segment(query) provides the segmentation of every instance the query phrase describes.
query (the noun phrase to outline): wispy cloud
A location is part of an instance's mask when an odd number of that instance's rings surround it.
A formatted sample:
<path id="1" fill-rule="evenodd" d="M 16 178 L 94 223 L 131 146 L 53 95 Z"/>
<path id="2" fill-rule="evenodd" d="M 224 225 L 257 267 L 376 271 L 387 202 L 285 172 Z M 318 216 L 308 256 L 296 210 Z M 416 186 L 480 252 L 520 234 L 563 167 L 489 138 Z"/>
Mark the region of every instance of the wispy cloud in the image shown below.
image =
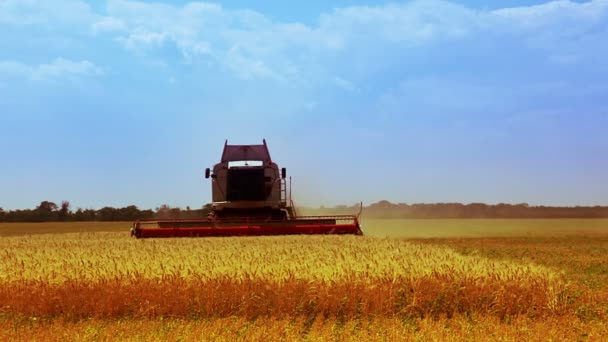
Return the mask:
<path id="1" fill-rule="evenodd" d="M 495 10 L 491 12 L 493 15 L 510 20 L 510 23 L 516 23 L 520 28 L 533 29 L 544 27 L 576 23 L 576 26 L 561 27 L 568 29 L 585 28 L 595 25 L 606 19 L 608 7 L 608 1 L 604 0 L 595 0 L 582 3 L 565 0 L 557 0 L 538 5 L 509 8 Z"/>
<path id="2" fill-rule="evenodd" d="M 7 25 L 21 27 L 34 26 L 50 28 L 54 28 L 77 25 L 86 25 L 96 20 L 97 16 L 86 2 L 79 0 L 58 0 L 48 1 L 26 0 L 4 0 L 0 2 L 0 25 Z"/>
<path id="3" fill-rule="evenodd" d="M 113 17 L 101 17 L 92 24 L 91 27 L 93 33 L 102 33 L 119 32 L 126 31 L 127 27 L 124 21 Z"/>
<path id="4" fill-rule="evenodd" d="M 175 47 L 186 62 L 206 61 L 214 63 L 242 79 L 300 80 L 309 77 L 312 70 L 318 71 L 333 68 L 336 60 L 348 56 L 350 60 L 356 61 L 369 55 L 371 49 L 385 52 L 389 57 L 398 49 L 399 53 L 406 54 L 408 49 L 434 46 L 453 41 L 488 39 L 504 40 L 519 39 L 530 41 L 538 48 L 550 51 L 547 60 L 568 64 L 585 63 L 585 59 L 573 52 L 580 44 L 589 43 L 572 41 L 584 35 L 607 36 L 608 0 L 596 0 L 580 3 L 566 0 L 554 1 L 539 5 L 489 10 L 478 10 L 443 0 L 420 0 L 376 6 L 356 6 L 341 8 L 320 15 L 315 25 L 280 22 L 256 11 L 227 9 L 217 4 L 195 1 L 180 5 L 124 0 L 107 0 L 105 13 L 96 13 L 86 2 L 79 0 L 60 0 L 51 2 L 28 0 L 5 0 L 0 3 L 0 25 L 43 27 L 81 26 L 93 35 L 109 37 L 126 48 L 141 53 L 150 52 L 170 46 Z M 329 71 L 323 76 L 328 82 L 334 78 L 333 73 Z M 371 65 L 374 61 L 366 61 L 355 66 Z"/>
<path id="5" fill-rule="evenodd" d="M 117 47 L 136 52 L 135 57 L 159 61 L 167 65 L 178 63 L 202 63 L 227 71 L 240 80 L 263 80 L 303 85 L 332 83 L 339 88 L 352 91 L 378 75 L 380 70 L 416 68 L 419 63 L 447 63 L 451 58 L 441 56 L 446 46 L 458 47 L 454 59 L 467 58 L 475 69 L 492 62 L 499 63 L 509 55 L 499 51 L 505 48 L 527 52 L 531 58 L 527 64 L 544 63 L 561 67 L 574 67 L 595 62 L 599 55 L 607 55 L 608 49 L 597 43 L 608 38 L 608 0 L 596 0 L 580 3 L 566 0 L 554 1 L 539 5 L 489 10 L 479 10 L 442 0 L 420 0 L 376 6 L 356 6 L 341 8 L 320 15 L 316 24 L 285 23 L 248 9 L 232 10 L 216 4 L 194 1 L 181 5 L 125 0 L 107 0 L 104 13 L 95 13 L 86 2 L 78 0 L 61 0 L 52 4 L 34 1 L 7 0 L 0 3 L 0 25 L 59 26 L 64 24 L 81 25 L 91 41 L 107 39 Z M 33 66 L 13 58 L 4 63 L 4 67 L 35 75 L 54 72 L 75 73 L 76 68 L 59 59 L 46 66 Z M 168 51 L 176 51 L 182 60 L 162 56 Z M 397 74 L 391 88 L 408 78 Z M 428 61 L 423 59 L 424 53 L 432 58 Z M 86 59 L 77 66 L 83 69 Z M 150 65 L 145 59 L 141 65 Z"/>
<path id="6" fill-rule="evenodd" d="M 72 79 L 78 77 L 100 76 L 105 72 L 102 68 L 87 60 L 78 61 L 74 61 L 59 57 L 49 63 L 44 63 L 36 65 L 28 65 L 18 61 L 0 61 L 0 75 L 9 76 L 34 81 L 59 81 L 63 79 Z"/>
<path id="7" fill-rule="evenodd" d="M 355 111 L 364 107 L 386 109 L 388 103 L 395 108 L 386 113 L 401 113 L 403 108 L 414 108 L 428 102 L 434 107 L 481 110 L 502 101 L 521 102 L 528 95 L 512 91 L 526 85 L 560 82 L 579 89 L 584 82 L 602 90 L 604 72 L 608 73 L 608 23 L 608 0 L 595 0 L 583 3 L 561 0 L 538 5 L 492 10 L 481 10 L 442 0 L 419 0 L 376 6 L 352 6 L 321 13 L 314 24 L 287 23 L 249 9 L 228 9 L 216 4 L 201 2 L 189 2 L 182 5 L 128 0 L 107 0 L 104 9 L 95 11 L 82 0 L 64 0 L 53 2 L 53 7 L 45 2 L 8 0 L 0 3 L 0 24 L 17 31 L 28 25 L 31 31 L 24 31 L 40 47 L 20 47 L 31 57 L 20 61 L 18 53 L 0 56 L 0 74 L 36 81 L 97 76 L 105 73 L 98 63 L 109 69 L 143 68 L 130 74 L 164 82 L 172 76 L 187 84 L 188 77 L 222 84 L 228 88 L 217 93 L 231 93 L 235 84 L 246 81 L 251 92 L 264 87 L 278 87 L 282 101 L 290 98 L 314 102 L 316 112 L 337 101 Z M 66 24 L 79 26 L 61 31 L 39 29 L 51 25 L 60 26 Z M 268 93 L 263 101 L 270 101 L 275 95 Z M 41 50 L 46 38 L 49 52 Z M 583 81 L 578 79 L 583 72 L 588 75 Z"/>
<path id="8" fill-rule="evenodd" d="M 398 47 L 405 49 L 415 46 L 434 44 L 445 41 L 505 34 L 552 39 L 557 47 L 564 32 L 588 30 L 605 24 L 608 8 L 608 1 L 598 0 L 582 3 L 562 0 L 535 6 L 502 9 L 491 11 L 475 10 L 443 0 L 414 0 L 406 3 L 372 7 L 364 6 L 342 8 L 320 15 L 318 25 L 288 24 L 274 21 L 260 13 L 248 10 L 227 10 L 218 5 L 199 2 L 193 2 L 180 6 L 124 0 L 109 0 L 107 10 L 109 15 L 92 24 L 93 30 L 117 35 L 117 39 L 130 49 L 159 47 L 171 41 L 189 61 L 200 59 L 210 60 L 231 70 L 240 78 L 263 77 L 277 80 L 302 77 L 302 72 L 318 63 L 328 63 L 322 59 L 333 53 L 356 55 L 369 48 Z M 549 31 L 554 33 L 551 38 L 544 35 Z M 570 56 L 569 63 L 578 61 Z M 560 57 L 551 57 L 556 60 L 564 59 Z"/>

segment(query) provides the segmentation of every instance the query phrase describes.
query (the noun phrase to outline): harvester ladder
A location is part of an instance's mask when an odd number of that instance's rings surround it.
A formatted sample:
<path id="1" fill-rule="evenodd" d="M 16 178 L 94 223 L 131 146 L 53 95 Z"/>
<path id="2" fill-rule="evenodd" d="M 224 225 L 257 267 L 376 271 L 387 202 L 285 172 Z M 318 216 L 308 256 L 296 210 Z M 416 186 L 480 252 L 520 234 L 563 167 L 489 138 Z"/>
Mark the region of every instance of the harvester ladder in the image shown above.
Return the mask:
<path id="1" fill-rule="evenodd" d="M 297 215 L 296 209 L 294 204 L 292 195 L 291 191 L 292 187 L 291 183 L 292 181 L 291 177 L 289 177 L 289 193 L 288 191 L 287 180 L 285 179 L 281 179 L 281 189 L 280 194 L 282 203 L 283 203 L 289 212 L 290 217 L 296 217 Z"/>
<path id="2" fill-rule="evenodd" d="M 285 204 L 287 204 L 287 194 L 286 179 L 281 179 L 280 190 L 280 194 L 281 202 Z"/>

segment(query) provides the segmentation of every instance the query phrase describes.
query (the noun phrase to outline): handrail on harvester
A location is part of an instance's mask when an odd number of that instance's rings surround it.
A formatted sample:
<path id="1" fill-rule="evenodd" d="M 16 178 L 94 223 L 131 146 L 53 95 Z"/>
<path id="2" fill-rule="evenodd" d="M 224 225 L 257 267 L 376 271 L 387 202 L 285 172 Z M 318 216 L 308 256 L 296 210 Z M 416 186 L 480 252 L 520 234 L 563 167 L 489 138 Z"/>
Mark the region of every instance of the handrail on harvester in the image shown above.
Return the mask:
<path id="1" fill-rule="evenodd" d="M 289 219 L 266 219 L 258 217 L 246 217 L 223 219 L 219 218 L 211 219 L 155 219 L 135 220 L 135 225 L 142 223 L 172 222 L 177 223 L 193 223 L 198 222 L 221 223 L 238 223 L 261 222 L 283 222 L 297 220 L 308 220 L 312 221 L 333 219 L 338 220 L 358 220 L 359 215 L 309 215 L 299 216 Z"/>

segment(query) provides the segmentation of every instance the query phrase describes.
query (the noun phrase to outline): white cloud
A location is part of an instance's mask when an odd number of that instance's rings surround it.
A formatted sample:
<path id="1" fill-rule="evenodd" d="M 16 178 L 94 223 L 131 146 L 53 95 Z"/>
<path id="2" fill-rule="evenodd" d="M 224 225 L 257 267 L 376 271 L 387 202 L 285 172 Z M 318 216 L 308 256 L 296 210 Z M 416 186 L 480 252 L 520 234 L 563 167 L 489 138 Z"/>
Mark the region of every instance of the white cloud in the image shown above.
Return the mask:
<path id="1" fill-rule="evenodd" d="M 22 27 L 29 26 L 62 27 L 76 25 L 86 25 L 95 19 L 96 15 L 92 11 L 90 7 L 86 2 L 79 0 L 56 0 L 50 1 L 28 0 L 2 0 L 0 3 L 0 24 Z"/>
<path id="2" fill-rule="evenodd" d="M 93 23 L 91 28 L 94 33 L 100 33 L 117 32 L 126 31 L 127 27 L 123 20 L 112 17 L 103 17 L 94 23 Z"/>
<path id="3" fill-rule="evenodd" d="M 370 60 L 372 54 L 389 59 L 397 55 L 407 59 L 410 48 L 441 47 L 444 43 L 453 41 L 457 44 L 468 39 L 472 47 L 476 47 L 475 40 L 483 39 L 487 42 L 499 42 L 509 39 L 520 41 L 532 41 L 528 45 L 531 49 L 545 50 L 547 61 L 554 64 L 571 65 L 585 63 L 585 56 L 578 53 L 581 44 L 594 44 L 573 40 L 591 32 L 597 41 L 607 35 L 608 0 L 596 0 L 580 3 L 565 0 L 551 1 L 541 5 L 493 10 L 477 10 L 445 0 L 416 0 L 379 6 L 356 6 L 341 8 L 320 15 L 316 25 L 279 22 L 253 10 L 231 10 L 216 4 L 195 1 L 180 5 L 151 2 L 123 0 L 108 0 L 105 13 L 94 13 L 88 4 L 79 0 L 36 1 L 32 0 L 0 0 L 0 25 L 60 26 L 65 25 L 84 25 L 95 39 L 110 38 L 138 54 L 155 53 L 165 48 L 176 49 L 186 62 L 194 63 L 203 60 L 231 72 L 241 79 L 271 79 L 276 81 L 305 82 L 315 75 L 344 88 L 346 83 L 335 79 L 333 75 L 346 73 L 332 69 L 351 67 L 356 73 L 362 74 L 375 72 L 376 60 Z M 349 75 L 349 83 L 359 83 L 357 79 Z"/>
<path id="4" fill-rule="evenodd" d="M 47 64 L 40 64 L 35 70 L 34 75 L 42 79 L 55 79 L 60 78 L 66 75 L 83 76 L 98 76 L 103 74 L 103 69 L 99 67 L 87 60 L 77 61 L 73 61 L 59 57 L 52 62 Z"/>
<path id="5" fill-rule="evenodd" d="M 203 59 L 211 60 L 242 78 L 249 79 L 258 77 L 282 80 L 289 78 L 298 79 L 306 77 L 304 63 L 324 63 L 319 60 L 332 53 L 356 54 L 367 49 L 389 45 L 407 48 L 413 45 L 437 44 L 442 41 L 494 34 L 518 34 L 525 38 L 540 30 L 555 32 L 554 36 L 560 36 L 559 32 L 571 30 L 573 26 L 584 31 L 605 20 L 608 10 L 608 0 L 596 0 L 584 3 L 561 0 L 535 6 L 502 9 L 491 11 L 475 10 L 448 1 L 438 0 L 416 0 L 403 3 L 373 7 L 359 6 L 336 9 L 332 12 L 320 15 L 318 25 L 288 24 L 273 21 L 262 14 L 249 10 L 227 10 L 218 5 L 200 2 L 191 2 L 182 6 L 122 0 L 109 0 L 107 8 L 108 16 L 95 23 L 93 29 L 99 32 L 117 31 L 119 41 L 131 49 L 143 49 L 160 47 L 169 42 L 173 43 L 188 62 Z M 334 76 L 326 75 L 329 80 Z"/>
<path id="6" fill-rule="evenodd" d="M 152 32 L 141 29 L 137 29 L 124 36 L 118 37 L 117 40 L 121 42 L 128 48 L 137 50 L 143 47 L 157 47 L 162 46 L 167 38 L 167 34 L 159 32 Z"/>
<path id="7" fill-rule="evenodd" d="M 461 36 L 473 30 L 479 14 L 463 6 L 440 0 L 427 0 L 421 1 L 417 0 L 401 4 L 393 4 L 377 7 L 352 7 L 337 9 L 332 13 L 321 16 L 319 30 L 334 37 L 339 37 L 343 40 L 356 41 L 362 37 L 374 37 L 378 39 L 395 42 L 403 42 L 411 44 L 426 42 L 433 39 L 444 37 L 456 37 Z"/>
<path id="8" fill-rule="evenodd" d="M 535 6 L 501 9 L 491 12 L 491 18 L 494 25 L 506 31 L 510 31 L 524 35 L 524 39 L 531 41 L 536 45 L 545 46 L 551 46 L 560 45 L 556 42 L 580 39 L 606 27 L 606 23 L 608 19 L 608 0 L 597 0 L 581 3 L 565 0 L 558 0 Z"/>
<path id="9" fill-rule="evenodd" d="M 25 79 L 32 81 L 57 81 L 68 78 L 97 76 L 102 75 L 104 71 L 102 68 L 87 60 L 77 61 L 73 61 L 60 57 L 49 63 L 45 63 L 37 65 L 29 65 L 16 61 L 0 61 L 0 75 Z"/>
<path id="10" fill-rule="evenodd" d="M 246 58 L 238 45 L 231 48 L 224 57 L 226 66 L 242 79 L 247 80 L 258 78 L 267 78 L 279 81 L 284 81 L 284 77 L 281 75 L 275 72 L 265 64 L 261 59 Z"/>
<path id="11" fill-rule="evenodd" d="M 536 27 L 561 23 L 574 20 L 580 25 L 585 25 L 596 22 L 606 17 L 606 11 L 608 8 L 608 1 L 604 0 L 596 0 L 580 3 L 567 0 L 560 0 L 556 1 L 551 1 L 543 4 L 524 7 L 506 8 L 492 11 L 492 14 L 501 17 L 512 20 L 526 27 Z"/>
<path id="12" fill-rule="evenodd" d="M 192 2 L 180 7 L 162 4 L 152 4 L 134 1 L 112 0 L 108 2 L 108 16 L 115 22 L 122 22 L 128 29 L 118 34 L 116 39 L 129 49 L 144 51 L 172 44 L 178 49 L 186 61 L 191 62 L 201 59 L 210 60 L 242 79 L 266 78 L 281 81 L 298 70 L 281 50 L 293 45 L 291 40 L 298 41 L 298 35 L 309 33 L 308 28 L 300 24 L 284 24 L 272 22 L 262 14 L 249 10 L 228 11 L 217 5 L 198 2 Z"/>

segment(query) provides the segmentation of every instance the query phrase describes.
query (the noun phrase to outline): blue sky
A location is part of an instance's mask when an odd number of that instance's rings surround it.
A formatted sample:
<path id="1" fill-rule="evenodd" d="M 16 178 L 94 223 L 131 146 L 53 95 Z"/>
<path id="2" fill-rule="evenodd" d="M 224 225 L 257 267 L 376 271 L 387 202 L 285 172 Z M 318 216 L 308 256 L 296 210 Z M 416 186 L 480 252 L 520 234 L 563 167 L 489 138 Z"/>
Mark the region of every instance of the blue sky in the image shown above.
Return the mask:
<path id="1" fill-rule="evenodd" d="M 76 208 L 134 205 L 149 209 L 164 204 L 198 207 L 210 200 L 210 184 L 202 177 L 204 169 L 218 161 L 225 138 L 234 143 L 258 143 L 266 137 L 273 158 L 294 177 L 294 199 L 304 205 L 369 203 L 384 199 L 396 202 L 468 202 L 574 205 L 608 204 L 608 1 L 462 1 L 420 0 L 396 2 L 372 1 L 268 1 L 256 5 L 236 0 L 221 2 L 160 1 L 0 0 L 0 144 L 3 158 L 0 167 L 0 208 L 32 208 L 43 200 L 69 200 Z"/>

